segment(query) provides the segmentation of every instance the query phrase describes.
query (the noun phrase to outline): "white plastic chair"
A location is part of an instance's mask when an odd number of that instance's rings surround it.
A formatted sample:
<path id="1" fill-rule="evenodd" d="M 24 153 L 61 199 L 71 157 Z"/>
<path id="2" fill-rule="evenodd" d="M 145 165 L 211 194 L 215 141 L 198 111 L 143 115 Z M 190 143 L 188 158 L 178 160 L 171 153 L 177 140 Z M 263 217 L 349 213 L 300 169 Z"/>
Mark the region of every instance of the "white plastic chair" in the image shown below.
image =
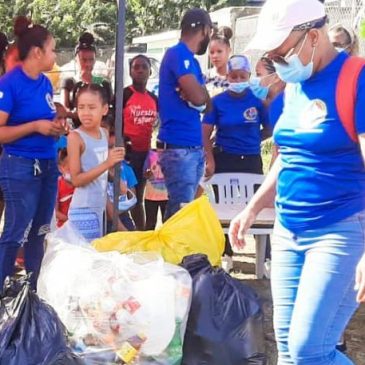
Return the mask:
<path id="1" fill-rule="evenodd" d="M 228 234 L 229 223 L 237 214 L 241 212 L 248 203 L 256 191 L 264 180 L 264 175 L 245 173 L 217 173 L 210 180 L 205 183 L 205 190 L 213 207 L 215 210 L 222 225 L 224 232 Z M 257 221 L 247 233 L 255 235 L 256 247 L 256 274 L 257 278 L 263 278 L 267 235 L 272 233 L 274 217 L 274 211 L 270 209 L 258 216 Z"/>

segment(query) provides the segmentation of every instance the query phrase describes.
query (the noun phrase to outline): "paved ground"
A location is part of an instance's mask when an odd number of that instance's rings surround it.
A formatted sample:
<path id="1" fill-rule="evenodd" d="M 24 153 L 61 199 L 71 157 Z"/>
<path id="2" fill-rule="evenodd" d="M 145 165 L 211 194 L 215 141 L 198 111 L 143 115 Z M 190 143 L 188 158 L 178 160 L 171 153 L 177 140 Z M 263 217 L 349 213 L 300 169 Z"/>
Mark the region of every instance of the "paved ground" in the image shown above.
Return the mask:
<path id="1" fill-rule="evenodd" d="M 270 284 L 269 280 L 257 280 L 254 275 L 255 269 L 255 264 L 254 243 L 252 239 L 243 253 L 237 253 L 234 259 L 234 267 L 235 271 L 233 276 L 243 281 L 255 289 L 262 298 L 265 317 L 265 321 L 266 351 L 268 355 L 268 365 L 276 365 L 277 357 L 276 345 L 274 335 L 272 324 L 272 315 L 273 311 Z M 362 305 L 356 313 L 346 331 L 346 337 L 348 350 L 348 354 L 356 365 L 365 365 L 365 305 Z"/>

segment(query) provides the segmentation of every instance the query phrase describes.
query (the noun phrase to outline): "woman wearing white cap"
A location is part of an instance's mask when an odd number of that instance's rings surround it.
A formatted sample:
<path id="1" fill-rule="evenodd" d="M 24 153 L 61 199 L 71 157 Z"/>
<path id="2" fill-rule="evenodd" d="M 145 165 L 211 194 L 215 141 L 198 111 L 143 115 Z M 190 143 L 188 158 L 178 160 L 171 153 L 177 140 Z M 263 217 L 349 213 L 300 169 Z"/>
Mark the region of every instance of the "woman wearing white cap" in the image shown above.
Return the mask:
<path id="1" fill-rule="evenodd" d="M 274 324 L 279 354 L 278 364 L 339 365 L 354 364 L 345 355 L 336 350 L 336 344 L 359 303 L 365 301 L 365 129 L 365 104 L 365 74 L 364 69 L 359 75 L 354 112 L 355 137 L 348 132 L 339 116 L 340 111 L 336 105 L 337 82 L 342 69 L 349 56 L 344 52 L 338 53 L 330 41 L 327 33 L 325 7 L 317 0 L 267 0 L 260 15 L 257 33 L 249 48 L 267 51 L 266 56 L 273 60 L 278 76 L 288 84 L 285 93 L 283 112 L 274 129 L 274 139 L 279 148 L 280 155 L 260 189 L 242 213 L 232 220 L 229 232 L 231 243 L 239 247 L 244 246 L 244 234 L 262 209 L 271 205 L 276 195 L 277 220 L 274 230 L 271 279 L 274 305 Z M 351 90 L 340 90 L 340 96 L 346 98 Z"/>

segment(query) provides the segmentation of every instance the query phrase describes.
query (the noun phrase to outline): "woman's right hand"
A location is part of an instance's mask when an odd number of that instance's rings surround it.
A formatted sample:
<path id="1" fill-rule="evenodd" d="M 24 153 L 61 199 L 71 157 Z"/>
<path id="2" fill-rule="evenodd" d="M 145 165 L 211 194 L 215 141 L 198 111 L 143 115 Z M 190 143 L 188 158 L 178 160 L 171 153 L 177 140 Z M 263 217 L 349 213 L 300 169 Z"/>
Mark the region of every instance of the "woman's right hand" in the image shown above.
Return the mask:
<path id="1" fill-rule="evenodd" d="M 123 147 L 115 147 L 111 149 L 110 148 L 106 162 L 109 168 L 111 168 L 115 166 L 118 163 L 124 160 L 125 154 L 125 148 Z"/>
<path id="2" fill-rule="evenodd" d="M 46 136 L 50 136 L 59 137 L 62 133 L 63 135 L 63 128 L 59 125 L 61 124 L 48 120 L 39 120 L 34 122 L 35 124 L 35 128 L 36 132 Z"/>
<path id="3" fill-rule="evenodd" d="M 253 210 L 253 209 L 248 206 L 231 221 L 229 229 L 229 239 L 232 246 L 242 250 L 246 244 L 244 237 L 250 227 L 251 227 L 255 220 L 257 215 Z"/>

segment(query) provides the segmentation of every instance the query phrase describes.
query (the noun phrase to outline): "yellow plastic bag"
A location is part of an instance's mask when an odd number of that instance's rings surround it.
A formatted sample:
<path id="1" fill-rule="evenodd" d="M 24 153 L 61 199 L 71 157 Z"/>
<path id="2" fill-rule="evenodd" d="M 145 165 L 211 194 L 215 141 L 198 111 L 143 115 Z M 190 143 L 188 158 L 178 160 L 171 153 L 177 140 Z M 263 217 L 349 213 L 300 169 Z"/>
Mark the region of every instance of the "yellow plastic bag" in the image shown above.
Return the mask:
<path id="1" fill-rule="evenodd" d="M 202 253 L 207 255 L 212 266 L 219 266 L 221 262 L 221 258 L 224 248 L 225 239 L 223 231 L 217 216 L 210 204 L 207 197 L 203 196 L 202 197 L 188 204 L 163 224 L 161 228 L 154 231 L 138 232 L 118 232 L 110 234 L 100 239 L 93 241 L 93 247 L 101 252 L 110 251 L 118 251 L 121 253 L 127 253 L 143 251 L 152 251 L 161 253 L 166 262 L 179 265 L 185 256 L 198 253 Z"/>

